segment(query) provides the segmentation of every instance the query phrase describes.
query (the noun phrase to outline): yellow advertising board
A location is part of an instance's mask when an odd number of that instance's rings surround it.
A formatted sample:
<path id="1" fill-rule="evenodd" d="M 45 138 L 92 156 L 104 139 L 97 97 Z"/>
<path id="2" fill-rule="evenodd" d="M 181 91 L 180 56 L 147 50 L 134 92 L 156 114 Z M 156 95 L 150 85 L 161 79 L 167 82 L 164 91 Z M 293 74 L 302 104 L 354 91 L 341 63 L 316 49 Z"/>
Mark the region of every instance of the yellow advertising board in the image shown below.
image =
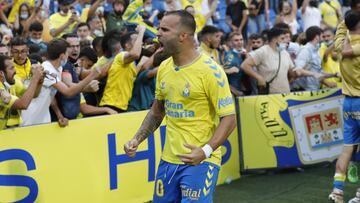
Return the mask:
<path id="1" fill-rule="evenodd" d="M 263 96 L 243 97 L 237 98 L 238 104 L 240 108 L 240 126 L 241 132 L 239 137 L 240 141 L 241 170 L 275 168 L 298 167 L 304 165 L 336 160 L 341 151 L 343 141 L 342 118 L 342 105 L 343 97 L 340 90 L 336 89 L 325 90 L 309 92 L 296 92 L 288 94 L 276 94 Z"/>
<path id="2" fill-rule="evenodd" d="M 55 203 L 74 202 L 95 203 L 104 202 L 108 203 L 115 202 L 137 203 L 146 202 L 152 199 L 156 172 L 165 138 L 166 125 L 162 125 L 148 140 L 142 143 L 135 158 L 129 158 L 124 154 L 123 145 L 135 134 L 147 112 L 139 112 L 97 117 L 71 121 L 67 127 L 60 129 L 56 123 L 0 131 L 0 202 L 46 202 Z M 240 177 L 239 155 L 236 129 L 224 144 L 223 151 L 223 165 L 219 177 L 218 183 L 223 183 L 227 178 L 236 179 Z"/>

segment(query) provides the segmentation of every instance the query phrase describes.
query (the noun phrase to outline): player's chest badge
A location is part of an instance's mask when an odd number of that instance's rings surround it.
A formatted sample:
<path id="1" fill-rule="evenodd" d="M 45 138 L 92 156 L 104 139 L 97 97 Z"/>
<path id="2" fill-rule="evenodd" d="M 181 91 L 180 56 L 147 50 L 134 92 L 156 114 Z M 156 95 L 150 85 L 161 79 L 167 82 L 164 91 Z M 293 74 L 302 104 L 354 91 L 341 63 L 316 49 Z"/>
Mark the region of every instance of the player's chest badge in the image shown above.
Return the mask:
<path id="1" fill-rule="evenodd" d="M 160 89 L 165 89 L 165 82 L 162 81 L 160 84 Z"/>
<path id="2" fill-rule="evenodd" d="M 188 83 L 187 82 L 183 90 L 183 96 L 186 97 L 190 96 L 190 84 Z"/>

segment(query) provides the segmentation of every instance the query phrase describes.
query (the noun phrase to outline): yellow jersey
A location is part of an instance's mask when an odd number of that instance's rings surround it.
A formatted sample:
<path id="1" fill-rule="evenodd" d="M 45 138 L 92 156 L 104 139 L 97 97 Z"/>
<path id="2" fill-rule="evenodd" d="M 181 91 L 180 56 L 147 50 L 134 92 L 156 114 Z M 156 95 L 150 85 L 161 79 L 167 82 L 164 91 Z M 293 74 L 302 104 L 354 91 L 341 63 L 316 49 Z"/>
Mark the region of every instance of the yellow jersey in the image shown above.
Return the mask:
<path id="1" fill-rule="evenodd" d="M 10 90 L 10 94 L 16 96 L 20 98 L 25 92 L 26 90 L 26 88 L 22 82 L 22 81 L 16 78 L 15 79 L 15 84 L 11 86 Z M 10 110 L 10 114 L 7 123 L 7 127 L 15 126 L 20 125 L 22 121 L 21 116 L 20 110 Z"/>
<path id="2" fill-rule="evenodd" d="M 14 102 L 19 98 L 14 95 L 10 94 L 9 90 L 4 87 L 3 83 L 0 83 L 0 130 L 5 129 L 7 125 L 8 120 L 10 117 L 10 109 L 14 103 Z"/>
<path id="3" fill-rule="evenodd" d="M 329 3 L 325 2 L 321 3 L 319 7 L 324 22 L 332 28 L 336 28 L 338 23 L 338 19 L 336 10 L 334 9 L 340 9 L 341 7 L 338 1 L 336 0 L 331 0 Z"/>
<path id="4" fill-rule="evenodd" d="M 176 156 L 179 154 L 186 154 L 191 153 L 190 149 L 184 147 L 184 143 L 192 144 L 201 147 L 208 143 L 214 133 L 220 117 L 230 115 L 235 113 L 234 102 L 230 90 L 226 74 L 220 66 L 213 60 L 205 54 L 201 54 L 192 64 L 180 67 L 176 67 L 171 57 L 163 62 L 158 69 L 156 84 L 156 99 L 164 101 L 164 105 L 166 114 L 166 121 L 167 125 L 166 132 L 166 139 L 162 159 L 168 162 L 176 164 L 185 164 Z M 211 157 L 205 160 L 220 166 L 221 162 L 221 149 L 220 147 L 213 152 Z"/>
<path id="5" fill-rule="evenodd" d="M 218 50 L 209 48 L 208 46 L 203 43 L 201 43 L 200 46 L 199 51 L 209 56 L 210 57 L 219 64 L 221 64 L 220 55 Z"/>
<path id="6" fill-rule="evenodd" d="M 353 52 L 356 57 L 344 58 L 340 58 L 340 70 L 342 78 L 342 93 L 345 95 L 355 97 L 360 97 L 360 80 L 359 82 L 360 74 L 360 35 L 349 35 L 348 30 L 343 20 L 338 26 L 335 38 L 335 49 L 339 52 L 341 52 L 346 37 L 349 37 L 351 46 L 352 46 Z"/>
<path id="7" fill-rule="evenodd" d="M 322 43 L 320 47 L 320 56 L 322 60 L 322 65 L 323 71 L 327 73 L 331 73 L 335 74 L 336 73 L 340 73 L 340 66 L 339 61 L 336 61 L 329 55 L 326 62 L 323 60 L 325 52 L 328 47 L 323 43 Z M 330 78 L 326 79 L 326 81 L 331 82 L 335 82 L 337 85 L 337 87 L 342 87 L 341 79 L 333 77 L 334 78 Z M 325 87 L 325 85 L 322 85 L 322 87 Z"/>
<path id="8" fill-rule="evenodd" d="M 27 80 L 31 79 L 30 78 L 31 64 L 31 62 L 29 58 L 27 58 L 25 64 L 20 65 L 18 64 L 13 60 L 13 64 L 15 68 L 16 72 L 16 77 L 22 80 L 22 81 Z"/>
<path id="9" fill-rule="evenodd" d="M 65 16 L 60 15 L 60 13 L 56 13 L 50 16 L 49 21 L 49 25 L 50 31 L 54 29 L 56 29 L 60 27 L 66 23 L 70 19 L 71 15 L 71 14 L 69 11 L 68 14 Z M 74 23 L 66 28 L 63 32 L 59 33 L 56 37 L 60 37 L 64 34 L 68 33 L 72 33 L 73 29 L 76 24 L 74 21 Z"/>
<path id="10" fill-rule="evenodd" d="M 124 57 L 127 52 L 121 52 L 115 57 L 113 62 L 109 70 L 108 75 L 107 81 L 103 95 L 102 100 L 101 98 L 100 106 L 109 105 L 123 110 L 127 110 L 129 102 L 132 96 L 132 92 L 134 84 L 137 74 L 135 62 L 132 62 L 128 64 L 124 64 Z"/>
<path id="11" fill-rule="evenodd" d="M 34 7 L 35 3 L 35 0 L 16 0 L 18 1 L 14 1 L 13 5 L 8 17 L 8 22 L 10 23 L 14 23 L 16 20 L 16 16 L 19 12 L 20 5 L 24 3 L 27 3 L 30 7 Z"/>

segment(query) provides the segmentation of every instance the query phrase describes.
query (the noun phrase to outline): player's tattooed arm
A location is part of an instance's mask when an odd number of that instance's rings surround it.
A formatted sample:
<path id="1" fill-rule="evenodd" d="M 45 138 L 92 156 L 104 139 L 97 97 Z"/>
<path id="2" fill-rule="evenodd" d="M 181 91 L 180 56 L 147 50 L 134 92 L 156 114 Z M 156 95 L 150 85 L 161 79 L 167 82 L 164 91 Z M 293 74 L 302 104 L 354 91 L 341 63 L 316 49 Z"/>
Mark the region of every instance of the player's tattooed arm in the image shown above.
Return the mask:
<path id="1" fill-rule="evenodd" d="M 164 101 L 160 100 L 155 100 L 151 108 L 151 109 L 145 118 L 141 126 L 135 135 L 135 139 L 140 143 L 143 141 L 160 126 L 165 115 Z"/>

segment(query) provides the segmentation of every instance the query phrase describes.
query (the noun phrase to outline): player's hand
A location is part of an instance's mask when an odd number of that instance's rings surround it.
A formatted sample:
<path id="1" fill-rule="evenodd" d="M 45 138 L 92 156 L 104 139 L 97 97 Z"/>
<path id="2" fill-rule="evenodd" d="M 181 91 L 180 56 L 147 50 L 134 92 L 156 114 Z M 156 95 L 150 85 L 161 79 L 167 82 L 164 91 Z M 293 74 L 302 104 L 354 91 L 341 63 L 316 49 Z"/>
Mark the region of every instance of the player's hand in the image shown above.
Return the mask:
<path id="1" fill-rule="evenodd" d="M 203 148 L 198 147 L 194 145 L 188 144 L 184 144 L 185 147 L 191 149 L 191 153 L 189 154 L 179 154 L 177 155 L 180 159 L 182 161 L 186 164 L 192 165 L 194 166 L 199 164 L 207 157 L 202 149 Z"/>
<path id="2" fill-rule="evenodd" d="M 139 143 L 136 139 L 133 139 L 129 141 L 124 145 L 124 150 L 126 154 L 130 157 L 134 157 L 136 153 Z"/>
<path id="3" fill-rule="evenodd" d="M 61 128 L 62 126 L 62 128 L 67 126 L 68 124 L 68 119 L 64 117 L 60 117 L 62 118 L 58 118 L 58 123 Z"/>

